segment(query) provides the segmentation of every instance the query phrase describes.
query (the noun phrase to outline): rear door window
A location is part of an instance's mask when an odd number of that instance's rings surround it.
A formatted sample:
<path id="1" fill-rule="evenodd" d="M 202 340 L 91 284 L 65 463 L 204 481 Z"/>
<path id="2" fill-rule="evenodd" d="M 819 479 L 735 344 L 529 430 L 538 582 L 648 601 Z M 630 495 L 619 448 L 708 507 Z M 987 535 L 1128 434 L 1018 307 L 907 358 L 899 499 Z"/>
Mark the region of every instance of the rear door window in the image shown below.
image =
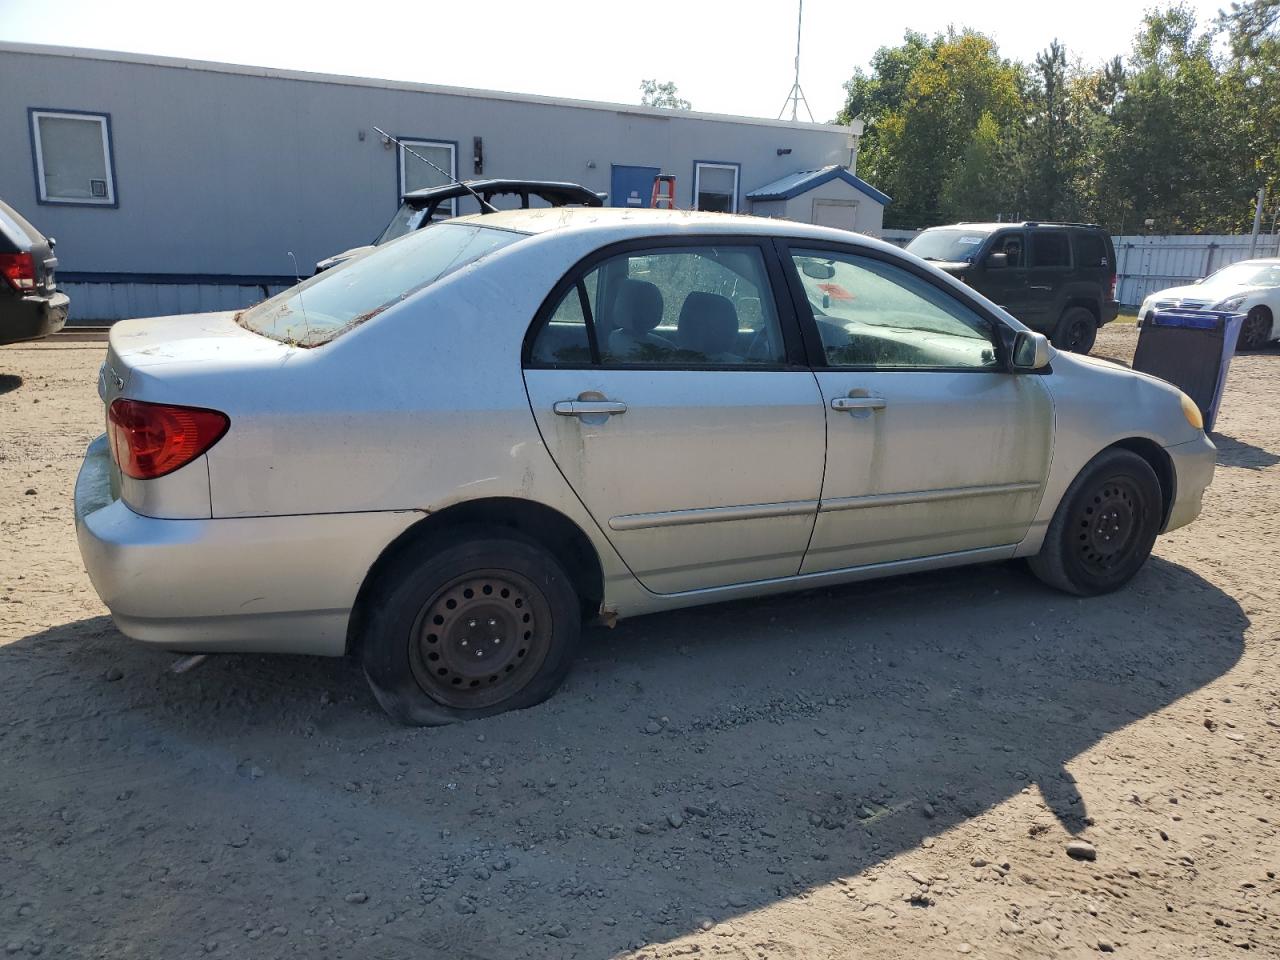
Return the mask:
<path id="1" fill-rule="evenodd" d="M 1032 236 L 1032 268 L 1065 268 L 1071 265 L 1068 237 L 1066 231 L 1033 231 Z"/>
<path id="2" fill-rule="evenodd" d="M 614 256 L 591 268 L 571 285 L 535 338 L 528 358 L 535 365 L 577 364 L 589 360 L 605 365 L 648 368 L 774 366 L 785 364 L 786 348 L 763 256 L 758 246 L 729 244 L 645 249 Z"/>

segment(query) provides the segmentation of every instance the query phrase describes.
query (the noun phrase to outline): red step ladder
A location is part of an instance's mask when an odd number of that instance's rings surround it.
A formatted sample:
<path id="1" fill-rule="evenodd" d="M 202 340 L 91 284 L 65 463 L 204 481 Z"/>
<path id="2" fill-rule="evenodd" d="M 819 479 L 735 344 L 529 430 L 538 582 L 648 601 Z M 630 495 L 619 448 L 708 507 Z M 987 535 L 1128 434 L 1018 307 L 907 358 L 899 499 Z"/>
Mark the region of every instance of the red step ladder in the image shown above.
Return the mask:
<path id="1" fill-rule="evenodd" d="M 674 175 L 656 175 L 654 179 L 650 208 L 661 209 L 665 203 L 665 209 L 676 209 L 675 199 L 676 185 L 676 179 Z M 665 191 L 661 188 L 666 187 Z"/>

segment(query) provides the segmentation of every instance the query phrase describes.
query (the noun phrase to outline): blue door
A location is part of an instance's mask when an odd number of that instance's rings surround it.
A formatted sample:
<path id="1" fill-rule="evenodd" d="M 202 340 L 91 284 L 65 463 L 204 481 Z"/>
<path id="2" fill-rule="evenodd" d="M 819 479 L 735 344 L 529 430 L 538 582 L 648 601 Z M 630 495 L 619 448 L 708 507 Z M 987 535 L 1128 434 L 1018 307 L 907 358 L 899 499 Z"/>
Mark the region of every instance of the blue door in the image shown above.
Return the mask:
<path id="1" fill-rule="evenodd" d="M 630 166 L 613 164 L 611 174 L 610 205 L 617 207 L 649 207 L 651 201 L 654 178 L 661 173 L 660 168 L 643 166 Z"/>

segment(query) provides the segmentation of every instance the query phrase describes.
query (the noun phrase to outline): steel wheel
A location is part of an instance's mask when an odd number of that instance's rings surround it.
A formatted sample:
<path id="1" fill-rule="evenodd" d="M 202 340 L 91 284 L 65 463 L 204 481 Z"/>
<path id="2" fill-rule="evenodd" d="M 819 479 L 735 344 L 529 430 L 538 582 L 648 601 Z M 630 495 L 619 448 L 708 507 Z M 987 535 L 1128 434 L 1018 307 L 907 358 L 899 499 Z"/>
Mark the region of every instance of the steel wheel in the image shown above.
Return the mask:
<path id="1" fill-rule="evenodd" d="M 1149 556 L 1161 523 L 1164 495 L 1152 465 L 1131 450 L 1112 447 L 1100 453 L 1084 467 L 1063 496 L 1044 537 L 1039 553 L 1027 559 L 1031 570 L 1045 583 L 1077 596 L 1092 596 L 1118 589 L 1138 572 Z"/>
<path id="2" fill-rule="evenodd" d="M 414 625 L 409 645 L 410 667 L 422 691 L 443 705 L 459 709 L 482 708 L 504 701 L 526 685 L 538 671 L 550 650 L 552 617 L 540 591 L 522 575 L 510 570 L 474 570 L 447 583 L 425 604 Z"/>
<path id="3" fill-rule="evenodd" d="M 1121 476 L 1110 479 L 1081 505 L 1076 518 L 1076 552 L 1081 565 L 1088 573 L 1099 576 L 1105 575 L 1127 562 L 1138 539 L 1148 507 L 1138 486 L 1131 478 Z"/>

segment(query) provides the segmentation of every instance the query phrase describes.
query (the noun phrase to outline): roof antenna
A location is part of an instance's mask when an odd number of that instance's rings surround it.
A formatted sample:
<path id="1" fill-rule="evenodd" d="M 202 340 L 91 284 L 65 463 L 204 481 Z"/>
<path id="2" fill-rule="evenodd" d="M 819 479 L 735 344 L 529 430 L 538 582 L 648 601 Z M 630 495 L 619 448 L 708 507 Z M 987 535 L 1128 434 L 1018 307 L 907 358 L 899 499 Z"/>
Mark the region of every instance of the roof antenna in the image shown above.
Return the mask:
<path id="1" fill-rule="evenodd" d="M 377 126 L 373 126 L 374 130 L 389 141 L 396 144 L 408 153 L 422 161 L 444 176 L 453 183 L 463 188 L 477 200 L 483 212 L 488 213 L 496 213 L 499 211 L 490 202 L 484 199 L 472 188 L 464 182 L 459 180 L 434 163 L 415 151 L 403 142 L 387 133 Z"/>
<path id="2" fill-rule="evenodd" d="M 799 8 L 797 22 L 797 44 L 795 62 L 795 79 L 782 109 L 779 114 L 778 119 L 782 119 L 789 104 L 791 108 L 791 121 L 798 121 L 798 105 L 803 102 L 809 117 L 810 122 L 815 122 L 812 112 L 800 85 L 800 62 L 801 34 L 803 10 L 803 0 L 799 0 Z"/>
<path id="3" fill-rule="evenodd" d="M 309 325 L 307 320 L 304 301 L 300 287 L 297 291 L 297 295 L 302 314 L 304 329 L 304 336 L 309 337 Z M 297 261 L 293 251 L 286 251 L 293 264 L 295 279 L 299 285 L 302 283 L 299 274 Z"/>

